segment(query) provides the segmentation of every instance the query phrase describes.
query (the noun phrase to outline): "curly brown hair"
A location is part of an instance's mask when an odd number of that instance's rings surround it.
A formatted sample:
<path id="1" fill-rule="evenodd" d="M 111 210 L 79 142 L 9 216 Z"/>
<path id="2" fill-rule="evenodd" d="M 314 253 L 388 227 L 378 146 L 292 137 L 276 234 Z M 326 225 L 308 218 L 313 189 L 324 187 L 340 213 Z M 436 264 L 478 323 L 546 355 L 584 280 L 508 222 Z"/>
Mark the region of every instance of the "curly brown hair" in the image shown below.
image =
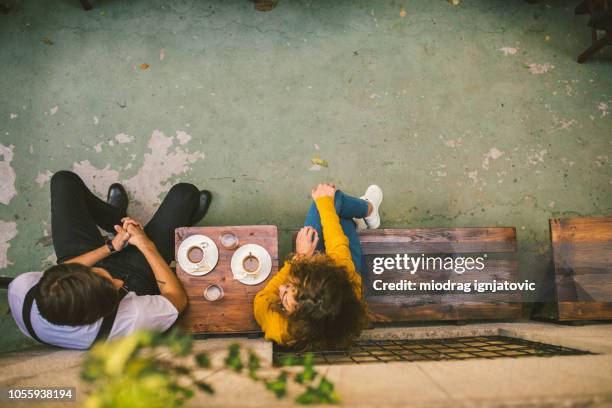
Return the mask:
<path id="1" fill-rule="evenodd" d="M 297 307 L 288 317 L 288 331 L 294 341 L 291 345 L 293 349 L 302 351 L 311 350 L 348 348 L 354 337 L 358 336 L 367 325 L 367 316 L 365 304 L 357 294 L 362 288 L 356 288 L 354 283 L 350 281 L 346 268 L 335 263 L 331 258 L 324 254 L 320 254 L 307 258 L 295 258 L 290 261 L 290 281 L 294 286 L 297 293 L 296 297 Z"/>

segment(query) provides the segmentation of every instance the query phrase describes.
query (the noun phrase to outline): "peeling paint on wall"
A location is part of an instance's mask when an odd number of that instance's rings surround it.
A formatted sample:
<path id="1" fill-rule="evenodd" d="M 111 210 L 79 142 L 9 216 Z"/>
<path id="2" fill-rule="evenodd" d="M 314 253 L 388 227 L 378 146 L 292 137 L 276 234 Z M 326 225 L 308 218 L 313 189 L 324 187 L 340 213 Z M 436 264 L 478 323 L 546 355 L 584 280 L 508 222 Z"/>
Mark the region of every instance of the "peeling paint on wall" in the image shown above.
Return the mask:
<path id="1" fill-rule="evenodd" d="M 185 173 L 191 169 L 190 165 L 203 158 L 204 154 L 198 151 L 188 152 L 179 146 L 174 146 L 174 136 L 165 136 L 160 130 L 154 130 L 148 142 L 149 152 L 144 154 L 144 159 L 142 165 L 134 176 L 122 181 L 128 192 L 131 199 L 128 211 L 131 216 L 145 223 L 150 219 L 160 202 L 160 196 L 171 187 L 170 178 Z M 107 191 L 109 185 L 121 179 L 118 171 L 114 170 L 108 165 L 101 169 L 94 166 L 87 160 L 73 164 L 73 171 L 81 176 L 88 186 L 95 192 L 104 196 Z M 181 131 L 176 131 L 176 138 L 181 145 L 187 144 L 191 136 Z M 131 167 L 129 162 L 123 169 Z M 133 155 L 133 159 L 137 156 Z"/>
<path id="2" fill-rule="evenodd" d="M 520 48 L 513 47 L 503 47 L 497 50 L 501 51 L 504 55 L 505 56 L 518 54 L 517 53 L 519 49 Z"/>
<path id="3" fill-rule="evenodd" d="M 42 260 L 41 265 L 43 268 L 47 268 L 57 264 L 57 257 L 55 252 L 54 250 L 51 254 Z"/>
<path id="4" fill-rule="evenodd" d="M 0 186 L 0 203 L 7 205 L 16 194 L 15 183 L 16 177 L 15 172 L 11 165 L 11 162 L 13 158 L 13 153 L 14 145 L 7 146 L 0 144 Z"/>
<path id="5" fill-rule="evenodd" d="M 525 65 L 527 66 L 527 67 L 531 73 L 535 75 L 539 75 L 547 73 L 553 69 L 554 69 L 554 66 L 549 63 L 541 64 L 534 63 L 530 63 Z"/>
<path id="6" fill-rule="evenodd" d="M 484 156 L 482 164 L 482 168 L 485 169 L 489 169 L 489 166 L 490 160 L 496 160 L 501 157 L 505 154 L 503 151 L 501 151 L 495 147 L 492 147 Z"/>
<path id="7" fill-rule="evenodd" d="M 179 142 L 181 145 L 185 145 L 187 143 L 191 140 L 191 136 L 185 132 L 183 131 L 177 131 L 177 138 Z"/>
<path id="8" fill-rule="evenodd" d="M 547 149 L 543 149 L 539 151 L 532 151 L 532 153 L 528 154 L 528 160 L 530 164 L 535 165 L 541 162 L 544 162 L 544 157 L 547 153 Z"/>
<path id="9" fill-rule="evenodd" d="M 609 107 L 607 103 L 603 102 L 599 102 L 598 107 L 598 109 L 601 113 L 601 117 L 605 117 L 605 116 L 609 115 Z"/>
<path id="10" fill-rule="evenodd" d="M 85 160 L 78 163 L 74 163 L 72 170 L 83 178 L 88 187 L 95 192 L 106 195 L 109 185 L 119 180 L 119 174 L 117 171 L 110 169 L 110 165 L 106 165 L 103 169 L 99 169 L 92 165 L 89 160 Z"/>
<path id="11" fill-rule="evenodd" d="M 135 138 L 132 136 L 122 133 L 115 135 L 115 140 L 120 144 L 130 143 L 134 141 Z"/>
<path id="12" fill-rule="evenodd" d="M 36 178 L 36 181 L 41 189 L 45 184 L 45 183 L 49 182 L 53 174 L 51 171 L 47 170 L 44 174 L 39 172 Z"/>
<path id="13" fill-rule="evenodd" d="M 10 245 L 9 241 L 13 239 L 17 234 L 17 224 L 14 222 L 9 222 L 0 220 L 0 269 L 3 269 L 10 265 L 14 264 L 8 260 L 7 253 L 11 245 Z"/>

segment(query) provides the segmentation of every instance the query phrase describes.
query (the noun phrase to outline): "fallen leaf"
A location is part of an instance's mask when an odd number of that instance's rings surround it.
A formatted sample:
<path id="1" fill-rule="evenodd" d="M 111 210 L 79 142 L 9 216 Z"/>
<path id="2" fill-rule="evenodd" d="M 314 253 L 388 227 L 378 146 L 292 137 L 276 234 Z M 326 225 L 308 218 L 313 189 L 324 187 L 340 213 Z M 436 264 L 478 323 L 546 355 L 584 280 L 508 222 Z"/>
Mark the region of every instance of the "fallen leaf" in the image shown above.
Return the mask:
<path id="1" fill-rule="evenodd" d="M 328 162 L 318 156 L 316 156 L 311 159 L 311 163 L 314 165 L 317 165 L 323 167 L 328 167 Z"/>
<path id="2" fill-rule="evenodd" d="M 43 39 L 42 40 L 44 44 L 49 45 L 53 45 L 54 43 L 47 37 L 43 37 Z"/>
<path id="3" fill-rule="evenodd" d="M 549 42 L 551 39 L 552 38 L 548 35 L 546 35 L 544 39 L 545 39 L 546 42 Z"/>
<path id="4" fill-rule="evenodd" d="M 402 7 L 399 14 L 401 18 L 405 18 L 407 14 L 406 10 Z"/>
<path id="5" fill-rule="evenodd" d="M 145 70 L 149 68 L 149 64 L 143 63 L 141 64 L 139 65 L 141 66 L 139 66 L 141 70 Z"/>
<path id="6" fill-rule="evenodd" d="M 460 0 L 448 0 L 449 3 L 455 6 L 459 5 L 460 4 Z"/>

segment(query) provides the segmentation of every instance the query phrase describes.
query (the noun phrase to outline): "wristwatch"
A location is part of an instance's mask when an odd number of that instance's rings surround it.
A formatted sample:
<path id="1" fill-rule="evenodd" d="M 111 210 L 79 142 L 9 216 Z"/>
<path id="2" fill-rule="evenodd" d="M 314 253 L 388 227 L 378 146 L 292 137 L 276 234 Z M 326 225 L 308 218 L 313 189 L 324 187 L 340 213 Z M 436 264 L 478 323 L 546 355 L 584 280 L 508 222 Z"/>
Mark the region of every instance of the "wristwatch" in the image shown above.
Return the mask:
<path id="1" fill-rule="evenodd" d="M 117 252 L 113 244 L 112 239 L 108 238 L 107 238 L 105 242 L 105 244 L 109 249 L 111 254 L 112 253 Z"/>

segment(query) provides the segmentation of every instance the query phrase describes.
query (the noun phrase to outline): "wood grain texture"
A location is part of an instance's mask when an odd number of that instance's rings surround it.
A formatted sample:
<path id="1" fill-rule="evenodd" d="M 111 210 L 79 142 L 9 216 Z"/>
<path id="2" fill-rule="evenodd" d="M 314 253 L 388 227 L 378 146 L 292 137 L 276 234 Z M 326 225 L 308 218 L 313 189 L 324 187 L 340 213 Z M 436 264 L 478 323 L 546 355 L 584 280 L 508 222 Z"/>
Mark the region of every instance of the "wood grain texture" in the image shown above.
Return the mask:
<path id="1" fill-rule="evenodd" d="M 550 219 L 550 230 L 552 247 L 554 278 L 557 302 L 556 319 L 562 321 L 612 319 L 612 217 L 579 217 L 581 218 Z"/>
<path id="2" fill-rule="evenodd" d="M 459 320 L 520 319 L 522 308 L 520 294 L 512 293 L 442 292 L 415 292 L 375 291 L 372 287 L 372 283 L 376 278 L 388 282 L 395 282 L 404 279 L 417 283 L 434 281 L 471 282 L 475 279 L 488 282 L 494 280 L 516 281 L 518 265 L 512 254 L 516 251 L 516 232 L 514 228 L 505 227 L 495 228 L 434 228 L 369 230 L 360 233 L 365 262 L 364 296 L 370 311 L 372 321 L 376 323 L 399 322 Z M 418 270 L 413 274 L 400 270 L 389 269 L 379 275 L 372 273 L 372 258 L 379 255 L 410 254 L 417 256 L 421 254 L 435 255 L 444 258 L 448 256 L 473 256 L 484 254 L 500 254 L 497 258 L 485 260 L 485 269 L 466 271 L 462 274 L 442 269 Z"/>
<path id="3" fill-rule="evenodd" d="M 278 256 L 278 234 L 276 226 L 225 226 L 221 227 L 196 227 L 178 228 L 175 232 L 176 251 L 184 239 L 195 234 L 200 234 L 208 236 L 216 243 L 219 250 L 219 260 L 214 270 L 203 276 L 192 276 L 183 271 L 177 262 L 177 275 L 186 289 L 189 301 L 188 308 L 179 321 L 180 326 L 187 332 L 196 333 L 238 333 L 257 332 L 261 331 L 253 316 L 253 303 L 256 293 L 264 287 L 269 280 L 278 270 L 279 261 Z M 270 276 L 263 282 L 258 285 L 251 286 L 245 285 L 234 279 L 230 268 L 231 258 L 235 251 L 226 249 L 220 245 L 219 238 L 225 231 L 231 231 L 238 237 L 240 246 L 251 243 L 260 245 L 268 251 L 272 259 L 272 270 Z M 203 292 L 206 287 L 214 283 L 222 287 L 224 291 L 224 296 L 220 301 L 210 302 L 203 297 Z"/>
<path id="4" fill-rule="evenodd" d="M 467 227 L 465 228 L 426 228 L 404 229 L 389 229 L 367 230 L 359 233 L 364 254 L 388 254 L 403 253 L 412 254 L 423 253 L 427 254 L 436 253 L 460 253 L 464 254 L 479 253 L 516 252 L 516 230 L 512 227 L 495 227 L 489 228 Z"/>

